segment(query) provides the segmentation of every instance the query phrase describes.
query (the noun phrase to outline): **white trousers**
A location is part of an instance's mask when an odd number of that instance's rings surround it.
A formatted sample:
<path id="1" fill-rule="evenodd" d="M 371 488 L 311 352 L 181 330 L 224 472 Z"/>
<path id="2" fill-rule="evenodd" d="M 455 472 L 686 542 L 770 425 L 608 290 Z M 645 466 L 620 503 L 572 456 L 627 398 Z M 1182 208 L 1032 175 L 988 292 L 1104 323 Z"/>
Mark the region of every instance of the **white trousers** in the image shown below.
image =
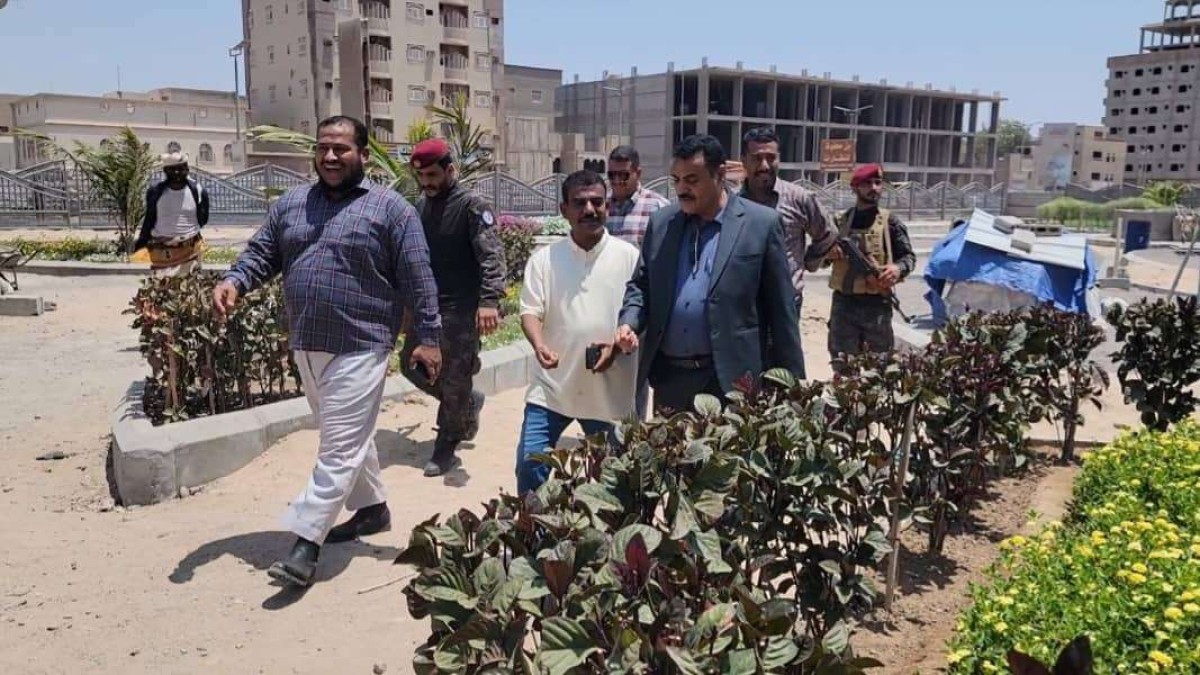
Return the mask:
<path id="1" fill-rule="evenodd" d="M 382 399 L 389 358 L 388 352 L 362 352 L 338 355 L 296 350 L 295 355 L 305 393 L 318 424 L 320 440 L 317 461 L 307 486 L 289 506 L 283 517 L 284 528 L 320 546 L 344 508 L 354 511 L 386 500 L 374 438 L 376 423 Z"/>

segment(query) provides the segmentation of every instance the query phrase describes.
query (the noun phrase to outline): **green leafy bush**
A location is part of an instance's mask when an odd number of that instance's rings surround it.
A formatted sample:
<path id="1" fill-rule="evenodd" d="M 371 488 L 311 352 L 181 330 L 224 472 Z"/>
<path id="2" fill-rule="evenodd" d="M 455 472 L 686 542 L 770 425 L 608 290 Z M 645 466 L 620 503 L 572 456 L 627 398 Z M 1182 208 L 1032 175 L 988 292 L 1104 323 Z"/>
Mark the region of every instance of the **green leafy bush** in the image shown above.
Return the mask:
<path id="1" fill-rule="evenodd" d="M 698 397 L 698 411 L 630 428 L 621 449 L 591 438 L 582 450 L 553 450 L 540 458 L 553 469 L 545 485 L 523 497 L 504 495 L 488 503 L 480 515 L 464 510 L 443 521 L 436 517 L 417 527 L 397 562 L 416 566 L 419 575 L 404 590 L 412 617 L 431 620 L 431 636 L 413 661 L 416 672 L 480 673 L 494 669 L 523 673 L 699 672 L 854 673 L 876 663 L 849 655 L 849 615 L 868 606 L 875 594 L 865 574 L 889 549 L 886 539 L 888 462 L 829 426 L 821 385 L 796 385 L 786 373 L 768 373 L 761 389 L 744 382 L 725 411 L 713 397 Z"/>
<path id="2" fill-rule="evenodd" d="M 531 219 L 506 214 L 500 217 L 498 225 L 498 232 L 504 247 L 507 272 L 507 280 L 511 283 L 520 282 L 523 278 L 526 264 L 534 249 L 534 236 L 541 225 Z"/>
<path id="3" fill-rule="evenodd" d="M 155 425 L 252 407 L 301 395 L 299 374 L 288 345 L 281 285 L 276 281 L 243 298 L 224 326 L 212 316 L 212 290 L 221 278 L 219 273 L 206 271 L 179 277 L 146 279 L 124 314 L 134 314 L 133 328 L 140 330 L 140 350 L 152 371 L 145 384 L 144 410 Z"/>
<path id="4" fill-rule="evenodd" d="M 19 250 L 26 255 L 38 250 L 37 259 L 55 261 L 81 261 L 98 256 L 116 259 L 119 255 L 115 242 L 95 239 L 84 239 L 72 237 L 67 237 L 60 240 L 50 240 L 42 241 L 22 239 L 13 239 L 0 242 L 0 249 L 10 248 Z"/>
<path id="5" fill-rule="evenodd" d="M 987 583 L 973 587 L 974 604 L 963 616 L 951 645 L 951 674 L 995 673 L 1007 649 L 1014 648 L 1049 661 L 1060 646 L 1080 634 L 1089 634 L 1100 672 L 1153 673 L 1200 673 L 1200 428 L 1188 421 L 1169 433 L 1148 432 L 1128 435 L 1085 459 L 1083 471 L 1075 487 L 1075 501 L 1066 526 L 1052 524 L 1039 537 L 1014 537 L 1003 543 L 1000 562 L 989 572 Z"/>
<path id="6" fill-rule="evenodd" d="M 1118 305 L 1110 312 L 1108 319 L 1116 329 L 1116 337 L 1122 348 L 1112 357 L 1118 365 L 1118 377 L 1122 385 L 1126 401 L 1134 403 L 1141 414 L 1142 423 L 1151 429 L 1162 430 L 1192 414 L 1198 401 L 1191 388 L 1200 378 L 1200 310 L 1194 296 L 1152 301 L 1144 300 L 1126 309 Z"/>
<path id="7" fill-rule="evenodd" d="M 570 231 L 570 224 L 563 216 L 551 216 L 542 219 L 541 224 L 541 228 L 538 234 L 545 235 L 567 235 Z"/>

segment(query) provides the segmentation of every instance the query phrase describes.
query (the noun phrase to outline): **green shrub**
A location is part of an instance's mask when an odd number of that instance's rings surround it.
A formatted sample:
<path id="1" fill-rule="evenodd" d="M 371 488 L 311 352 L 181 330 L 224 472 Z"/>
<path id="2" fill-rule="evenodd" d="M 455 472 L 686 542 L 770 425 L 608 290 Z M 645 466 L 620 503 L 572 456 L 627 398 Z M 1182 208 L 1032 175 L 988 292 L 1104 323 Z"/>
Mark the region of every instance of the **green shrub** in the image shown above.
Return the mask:
<path id="1" fill-rule="evenodd" d="M 888 462 L 827 425 L 820 385 L 794 384 L 786 373 L 769 373 L 760 389 L 745 381 L 726 410 L 713 397 L 697 397 L 698 410 L 627 429 L 622 449 L 611 448 L 601 439 L 589 439 L 583 449 L 550 451 L 540 459 L 551 467 L 551 476 L 538 490 L 522 497 L 504 495 L 487 503 L 480 514 L 463 510 L 444 520 L 436 517 L 416 527 L 397 562 L 416 566 L 418 575 L 404 590 L 412 617 L 430 620 L 430 636 L 414 657 L 415 672 L 482 673 L 496 667 L 509 672 L 592 673 L 627 672 L 686 672 L 856 673 L 875 662 L 850 658 L 848 648 L 850 613 L 868 607 L 875 593 L 865 575 L 886 553 Z"/>
<path id="2" fill-rule="evenodd" d="M 222 275 L 211 270 L 178 277 L 146 279 L 124 314 L 134 314 L 133 328 L 140 330 L 140 349 L 151 370 L 144 393 L 144 410 L 155 425 L 247 408 L 301 395 L 299 374 L 288 345 L 281 284 L 277 281 L 243 297 L 224 326 L 215 319 L 212 310 L 212 291 Z"/>
<path id="3" fill-rule="evenodd" d="M 38 254 L 36 259 L 54 261 L 83 261 L 95 256 L 106 256 L 116 259 L 119 255 L 114 242 L 102 240 L 69 237 L 59 240 L 47 240 L 43 241 L 20 239 L 7 240 L 0 242 L 0 248 L 16 248 L 26 255 L 36 250 Z"/>
<path id="4" fill-rule="evenodd" d="M 1116 338 L 1122 347 L 1113 357 L 1126 401 L 1134 403 L 1141 414 L 1142 423 L 1151 429 L 1164 430 L 1174 423 L 1191 415 L 1196 408 L 1198 400 L 1191 388 L 1200 378 L 1200 308 L 1194 295 L 1172 299 L 1159 299 L 1152 303 L 1144 300 L 1126 309 L 1116 305 L 1107 318 L 1116 330 Z"/>
<path id="5" fill-rule="evenodd" d="M 518 282 L 523 279 L 526 264 L 534 249 L 534 237 L 540 226 L 535 220 L 506 214 L 500 217 L 498 225 L 498 232 L 504 247 L 507 273 L 507 280 L 511 283 Z"/>
<path id="6" fill-rule="evenodd" d="M 1007 649 L 1018 649 L 1050 663 L 1060 647 L 1081 633 L 1090 635 L 1099 672 L 1152 673 L 1200 673 L 1200 428 L 1189 421 L 1168 434 L 1149 432 L 1126 436 L 1088 457 L 1075 490 L 1075 502 L 1066 527 L 1054 523 L 1036 538 L 1014 537 L 1003 543 L 1000 562 L 989 572 L 986 584 L 972 587 L 973 604 L 961 620 L 950 647 L 951 673 L 958 675 L 997 672 Z"/>
<path id="7" fill-rule="evenodd" d="M 551 216 L 542 220 L 541 227 L 539 234 L 544 235 L 567 235 L 570 231 L 570 224 L 563 216 Z"/>

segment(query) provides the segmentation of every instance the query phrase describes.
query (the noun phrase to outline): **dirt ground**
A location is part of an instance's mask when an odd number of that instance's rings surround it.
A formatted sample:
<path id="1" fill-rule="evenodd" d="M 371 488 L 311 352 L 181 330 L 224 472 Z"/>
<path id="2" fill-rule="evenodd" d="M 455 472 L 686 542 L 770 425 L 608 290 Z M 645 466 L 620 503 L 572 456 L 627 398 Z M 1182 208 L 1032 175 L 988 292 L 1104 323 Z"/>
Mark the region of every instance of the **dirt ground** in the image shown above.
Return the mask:
<path id="1" fill-rule="evenodd" d="M 278 517 L 306 480 L 314 459 L 315 431 L 294 433 L 240 472 L 207 486 L 189 498 L 145 508 L 113 508 L 105 471 L 111 411 L 130 382 L 143 373 L 129 317 L 120 315 L 137 287 L 137 279 L 117 277 L 74 279 L 28 276 L 22 289 L 58 303 L 56 311 L 39 318 L 0 317 L 0 382 L 5 384 L 0 412 L 0 535 L 0 674 L 94 673 L 331 673 L 410 672 L 411 651 L 426 634 L 426 624 L 409 619 L 398 584 L 370 591 L 409 572 L 390 563 L 414 525 L 435 513 L 473 507 L 513 484 L 513 460 L 523 405 L 521 391 L 509 391 L 488 400 L 479 441 L 463 450 L 464 468 L 443 479 L 423 479 L 420 469 L 431 450 L 435 409 L 426 402 L 390 405 L 381 416 L 377 437 L 394 520 L 393 530 L 362 543 L 326 546 L 316 585 L 305 593 L 272 586 L 264 570 L 290 548 L 291 536 L 278 530 Z M 861 652 L 882 655 L 897 675 L 937 666 L 969 581 L 993 558 L 997 539 L 1021 528 L 1040 481 L 1002 483 L 995 499 L 979 508 L 977 526 L 964 536 L 949 539 L 944 557 L 922 561 L 923 542 L 905 540 L 915 553 L 905 557 L 906 591 L 893 617 L 867 627 L 855 638 Z M 827 378 L 823 322 L 828 297 L 814 287 L 806 304 L 804 330 L 810 377 Z M 1107 415 L 1088 427 L 1097 437 L 1110 435 L 1114 419 Z M 38 461 L 39 455 L 59 450 L 66 459 Z"/>

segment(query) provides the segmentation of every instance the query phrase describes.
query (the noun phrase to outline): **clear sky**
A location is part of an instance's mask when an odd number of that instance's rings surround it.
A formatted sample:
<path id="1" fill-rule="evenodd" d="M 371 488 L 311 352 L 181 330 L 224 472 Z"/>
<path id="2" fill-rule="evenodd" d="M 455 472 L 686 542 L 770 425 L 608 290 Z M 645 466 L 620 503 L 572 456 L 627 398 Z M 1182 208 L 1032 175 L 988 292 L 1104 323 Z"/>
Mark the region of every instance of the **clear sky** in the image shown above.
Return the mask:
<path id="1" fill-rule="evenodd" d="M 887 79 L 892 82 L 1002 93 L 1007 99 L 1001 114 L 1035 124 L 1048 121 L 1098 122 L 1102 114 L 1107 56 L 1136 52 L 1140 25 L 1162 19 L 1162 0 L 759 0 L 755 2 L 700 0 L 507 0 L 506 62 L 562 69 L 568 82 L 576 73 L 586 80 L 637 66 L 642 73 L 663 72 L 670 60 L 680 68 L 698 66 L 703 55 L 716 65 L 767 69 L 773 63 L 782 72 L 832 73 L 835 78 Z M 118 66 L 124 90 L 140 90 L 168 86 L 232 89 L 233 67 L 226 50 L 241 39 L 240 0 L 12 0 L 0 13 L 0 93 L 52 92 L 93 94 L 116 90 Z"/>

